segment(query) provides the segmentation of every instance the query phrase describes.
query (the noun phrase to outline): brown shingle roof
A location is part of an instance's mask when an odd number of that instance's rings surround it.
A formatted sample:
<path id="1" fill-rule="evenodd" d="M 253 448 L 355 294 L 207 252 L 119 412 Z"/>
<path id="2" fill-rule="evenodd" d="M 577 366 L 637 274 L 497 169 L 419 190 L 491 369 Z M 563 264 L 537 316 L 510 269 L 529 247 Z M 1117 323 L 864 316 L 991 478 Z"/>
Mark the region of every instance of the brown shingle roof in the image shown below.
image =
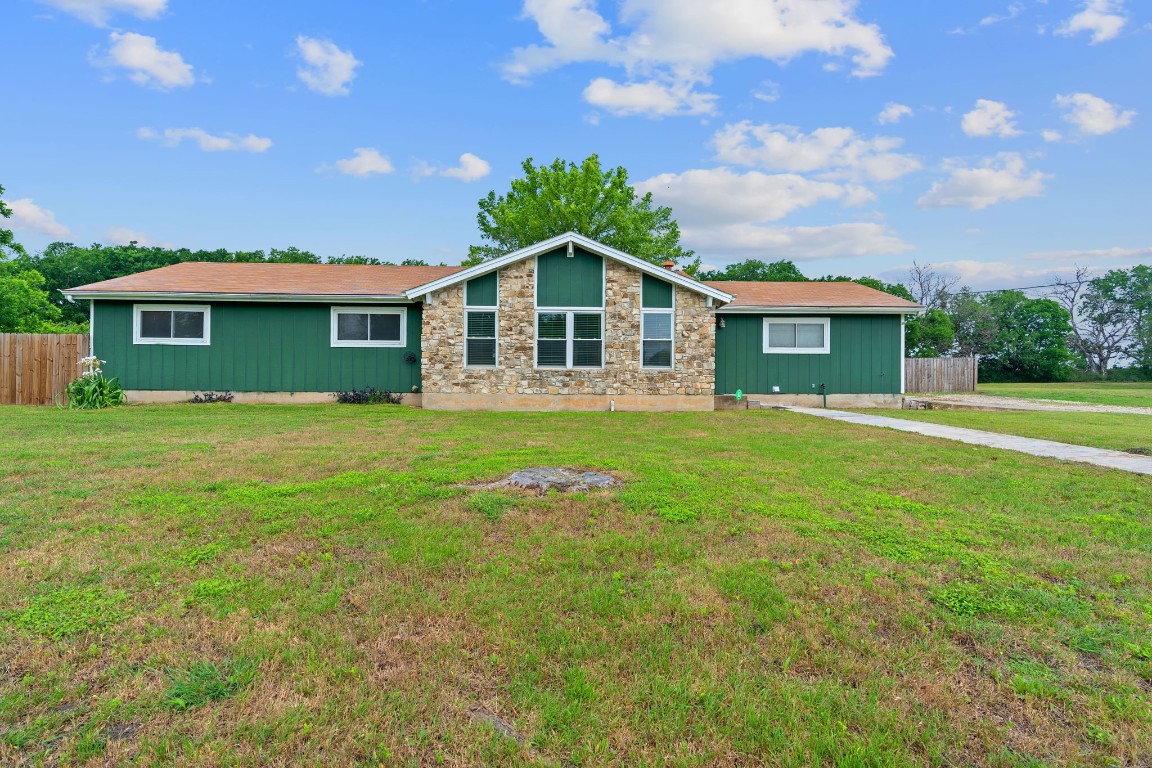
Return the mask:
<path id="1" fill-rule="evenodd" d="M 464 267 L 385 266 L 321 264 L 186 262 L 90 284 L 71 289 L 75 294 L 112 292 L 143 293 L 278 295 L 343 296 L 401 296 L 404 291 L 460 271 Z"/>
<path id="2" fill-rule="evenodd" d="M 889 294 L 853 282 L 763 282 L 741 281 L 707 281 L 708 285 L 733 295 L 734 299 L 727 307 L 776 307 L 855 308 L 918 309 L 919 305 Z"/>

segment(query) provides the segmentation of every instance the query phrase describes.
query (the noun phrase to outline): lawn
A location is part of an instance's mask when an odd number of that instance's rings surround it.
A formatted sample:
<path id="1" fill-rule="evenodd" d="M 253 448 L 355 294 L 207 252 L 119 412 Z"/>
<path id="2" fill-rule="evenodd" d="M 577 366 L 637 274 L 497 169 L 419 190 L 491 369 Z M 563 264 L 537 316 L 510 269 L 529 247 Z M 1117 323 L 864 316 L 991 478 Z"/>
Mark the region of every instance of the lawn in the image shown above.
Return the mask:
<path id="1" fill-rule="evenodd" d="M 122 408 L 98 413 L 0 407 L 0 764 L 61 765 L 728 765 L 949 766 L 1134 765 L 1152 762 L 1152 479 L 773 411 L 696 414 L 450 414 L 394 407 L 184 405 Z M 520 468 L 543 464 L 608 470 L 625 482 L 617 490 L 535 497 L 470 487 Z"/>
<path id="2" fill-rule="evenodd" d="M 1152 415 L 1147 416 L 1116 413 L 1021 411 L 909 410 L 894 412 L 890 410 L 873 410 L 862 412 L 1014 435 L 1121 451 L 1142 450 L 1152 455 Z"/>
<path id="3" fill-rule="evenodd" d="M 1152 382 L 1066 382 L 1062 383 L 1018 384 L 981 383 L 977 389 L 980 394 L 1037 399 L 1058 400 L 1121 406 L 1152 407 Z"/>

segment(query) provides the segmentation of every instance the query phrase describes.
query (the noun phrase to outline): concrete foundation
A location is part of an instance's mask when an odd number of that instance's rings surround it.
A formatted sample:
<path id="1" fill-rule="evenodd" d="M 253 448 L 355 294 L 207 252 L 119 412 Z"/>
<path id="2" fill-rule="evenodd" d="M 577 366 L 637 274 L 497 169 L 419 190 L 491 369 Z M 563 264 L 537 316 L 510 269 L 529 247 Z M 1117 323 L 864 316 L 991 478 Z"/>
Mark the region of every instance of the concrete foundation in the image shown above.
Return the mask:
<path id="1" fill-rule="evenodd" d="M 329 392 L 233 392 L 233 402 L 240 404 L 335 404 L 335 397 Z M 128 403 L 169 404 L 190 402 L 199 391 L 161 390 L 125 390 L 125 396 Z M 422 395 L 416 393 L 405 393 L 402 405 L 420 407 Z"/>
<path id="2" fill-rule="evenodd" d="M 838 394 L 828 393 L 827 398 L 827 406 L 831 408 L 844 408 L 851 409 L 874 408 L 902 409 L 904 396 L 897 394 Z M 762 407 L 769 408 L 780 405 L 820 408 L 824 404 L 822 396 L 803 394 L 745 394 L 744 400 L 759 401 Z"/>
<path id="3" fill-rule="evenodd" d="M 432 410 L 479 411 L 610 411 L 614 400 L 616 411 L 714 411 L 714 397 L 709 395 L 579 395 L 441 393 L 424 392 L 423 397 L 423 408 Z"/>

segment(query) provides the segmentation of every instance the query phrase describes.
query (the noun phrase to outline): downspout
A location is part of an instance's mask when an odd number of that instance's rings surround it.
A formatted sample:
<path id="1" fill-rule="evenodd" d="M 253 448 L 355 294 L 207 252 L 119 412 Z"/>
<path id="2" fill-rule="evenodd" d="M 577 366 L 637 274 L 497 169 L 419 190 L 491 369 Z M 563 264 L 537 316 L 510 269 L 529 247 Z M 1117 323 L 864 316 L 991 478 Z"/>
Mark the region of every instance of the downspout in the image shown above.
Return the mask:
<path id="1" fill-rule="evenodd" d="M 906 324 L 907 316 L 902 314 L 900 318 L 900 384 L 899 392 L 902 397 L 906 392 Z"/>

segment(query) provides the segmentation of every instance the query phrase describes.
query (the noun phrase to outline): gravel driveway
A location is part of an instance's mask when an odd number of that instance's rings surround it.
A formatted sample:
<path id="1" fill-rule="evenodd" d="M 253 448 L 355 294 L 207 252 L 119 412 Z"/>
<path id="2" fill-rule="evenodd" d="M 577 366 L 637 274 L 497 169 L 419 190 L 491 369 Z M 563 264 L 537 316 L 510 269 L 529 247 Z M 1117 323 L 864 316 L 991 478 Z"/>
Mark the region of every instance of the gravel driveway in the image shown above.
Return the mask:
<path id="1" fill-rule="evenodd" d="M 1144 407 L 1118 406 L 1058 400 L 1031 399 L 973 394 L 947 394 L 943 395 L 910 395 L 905 398 L 908 402 L 929 404 L 935 409 L 943 410 L 948 408 L 990 410 L 1072 412 L 1116 413 L 1152 416 L 1152 408 Z"/>

